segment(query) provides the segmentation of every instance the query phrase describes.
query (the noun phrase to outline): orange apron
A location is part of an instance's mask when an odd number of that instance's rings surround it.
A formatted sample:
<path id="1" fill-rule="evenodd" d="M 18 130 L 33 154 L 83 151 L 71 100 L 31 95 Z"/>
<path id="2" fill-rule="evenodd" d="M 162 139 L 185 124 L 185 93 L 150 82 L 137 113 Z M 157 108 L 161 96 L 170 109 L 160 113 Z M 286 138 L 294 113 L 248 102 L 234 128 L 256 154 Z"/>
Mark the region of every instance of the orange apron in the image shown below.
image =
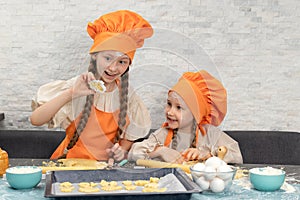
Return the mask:
<path id="1" fill-rule="evenodd" d="M 92 106 L 90 116 L 87 123 L 78 140 L 76 144 L 68 151 L 67 158 L 82 158 L 98 160 L 107 160 L 108 156 L 106 150 L 107 148 L 111 148 L 113 146 L 115 137 L 116 137 L 118 129 L 118 118 L 119 110 L 115 112 L 111 113 L 104 112 L 99 110 Z M 56 159 L 63 154 L 64 150 L 67 146 L 74 133 L 76 128 L 76 124 L 79 124 L 80 114 L 68 127 L 66 130 L 66 137 L 61 143 L 52 155 L 50 159 Z M 126 126 L 129 121 L 127 115 L 126 122 Z"/>

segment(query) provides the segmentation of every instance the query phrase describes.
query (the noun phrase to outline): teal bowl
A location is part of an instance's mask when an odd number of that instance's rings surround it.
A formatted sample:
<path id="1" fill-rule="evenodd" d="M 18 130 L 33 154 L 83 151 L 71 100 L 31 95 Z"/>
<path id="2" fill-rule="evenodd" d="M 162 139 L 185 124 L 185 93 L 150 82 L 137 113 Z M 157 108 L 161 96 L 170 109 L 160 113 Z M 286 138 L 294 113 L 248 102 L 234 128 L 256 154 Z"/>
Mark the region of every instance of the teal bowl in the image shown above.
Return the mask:
<path id="1" fill-rule="evenodd" d="M 264 167 L 262 168 L 253 168 L 249 170 L 249 175 L 250 181 L 253 186 L 256 190 L 263 191 L 275 191 L 280 189 L 284 182 L 285 178 L 285 171 L 281 170 L 283 169 L 279 169 L 268 167 Z"/>
<path id="2" fill-rule="evenodd" d="M 10 186 L 15 189 L 28 189 L 36 187 L 40 182 L 42 177 L 42 169 L 36 166 L 15 166 L 17 167 L 12 167 L 7 169 L 6 172 L 6 179 Z"/>

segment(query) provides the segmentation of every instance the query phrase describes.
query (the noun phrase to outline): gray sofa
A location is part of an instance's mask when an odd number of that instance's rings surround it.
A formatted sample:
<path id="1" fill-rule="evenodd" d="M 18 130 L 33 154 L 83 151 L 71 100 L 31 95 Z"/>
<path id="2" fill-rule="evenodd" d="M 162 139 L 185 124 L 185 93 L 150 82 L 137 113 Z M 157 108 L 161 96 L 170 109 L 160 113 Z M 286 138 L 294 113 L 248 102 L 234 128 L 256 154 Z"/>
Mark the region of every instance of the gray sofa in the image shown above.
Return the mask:
<path id="1" fill-rule="evenodd" d="M 300 165 L 300 132 L 270 131 L 224 131 L 229 135 L 237 141 L 238 141 L 244 159 L 244 163 L 267 164 L 281 164 Z M 64 138 L 65 134 L 63 131 L 37 130 L 0 130 L 0 147 L 8 152 L 10 158 L 37 158 L 48 159 L 56 148 Z"/>

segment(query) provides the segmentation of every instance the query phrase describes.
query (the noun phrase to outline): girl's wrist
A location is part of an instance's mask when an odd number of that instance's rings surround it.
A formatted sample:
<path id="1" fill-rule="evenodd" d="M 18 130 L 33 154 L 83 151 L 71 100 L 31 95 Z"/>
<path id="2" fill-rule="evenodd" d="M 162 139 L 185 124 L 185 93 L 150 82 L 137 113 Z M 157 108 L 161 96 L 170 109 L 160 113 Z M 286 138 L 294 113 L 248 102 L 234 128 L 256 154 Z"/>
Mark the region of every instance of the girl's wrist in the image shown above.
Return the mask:
<path id="1" fill-rule="evenodd" d="M 65 97 L 67 102 L 72 100 L 74 98 L 73 94 L 74 92 L 73 91 L 73 87 L 66 89 L 65 92 Z"/>

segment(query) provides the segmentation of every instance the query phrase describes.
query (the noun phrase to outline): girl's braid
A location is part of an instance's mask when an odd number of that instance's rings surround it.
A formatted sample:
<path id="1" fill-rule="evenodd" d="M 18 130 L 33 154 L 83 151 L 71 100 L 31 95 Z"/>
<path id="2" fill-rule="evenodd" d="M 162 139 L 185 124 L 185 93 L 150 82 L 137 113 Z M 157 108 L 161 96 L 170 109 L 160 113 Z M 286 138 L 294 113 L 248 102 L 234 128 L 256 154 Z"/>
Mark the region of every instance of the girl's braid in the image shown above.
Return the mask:
<path id="1" fill-rule="evenodd" d="M 86 97 L 86 101 L 81 117 L 78 125 L 75 131 L 73 136 L 68 145 L 64 151 L 63 155 L 59 157 L 59 159 L 64 158 L 66 158 L 68 151 L 69 150 L 73 148 L 77 142 L 79 137 L 81 133 L 84 129 L 88 120 L 89 116 L 90 116 L 91 108 L 93 104 L 94 96 L 94 94 L 91 94 Z M 95 60 L 91 58 L 90 63 L 88 70 L 88 71 L 93 73 L 96 76 L 97 71 L 96 66 L 96 60 Z"/>
<path id="2" fill-rule="evenodd" d="M 126 124 L 126 119 L 128 104 L 128 88 L 129 82 L 128 84 L 129 76 L 129 71 L 127 68 L 127 70 L 121 77 L 121 83 L 120 100 L 120 110 L 118 122 L 118 127 L 119 127 L 115 142 L 118 142 L 124 130 L 124 128 Z"/>
<path id="3" fill-rule="evenodd" d="M 191 148 L 196 148 L 197 146 L 197 142 L 199 141 L 196 141 L 196 136 L 197 124 L 195 120 L 194 120 L 192 132 L 193 135 L 194 133 L 194 138 L 191 144 Z"/>
<path id="4" fill-rule="evenodd" d="M 196 148 L 197 141 L 196 140 L 196 130 L 197 124 L 195 120 L 193 124 L 192 134 L 194 134 L 194 137 L 192 142 L 190 146 L 192 148 Z M 177 144 L 177 133 L 178 129 L 174 129 L 173 133 L 172 142 L 172 149 L 175 149 L 176 150 L 178 142 Z"/>
<path id="5" fill-rule="evenodd" d="M 176 150 L 177 148 L 177 143 L 178 145 L 177 140 L 177 133 L 178 129 L 174 129 L 173 131 L 172 144 L 172 149 Z"/>

